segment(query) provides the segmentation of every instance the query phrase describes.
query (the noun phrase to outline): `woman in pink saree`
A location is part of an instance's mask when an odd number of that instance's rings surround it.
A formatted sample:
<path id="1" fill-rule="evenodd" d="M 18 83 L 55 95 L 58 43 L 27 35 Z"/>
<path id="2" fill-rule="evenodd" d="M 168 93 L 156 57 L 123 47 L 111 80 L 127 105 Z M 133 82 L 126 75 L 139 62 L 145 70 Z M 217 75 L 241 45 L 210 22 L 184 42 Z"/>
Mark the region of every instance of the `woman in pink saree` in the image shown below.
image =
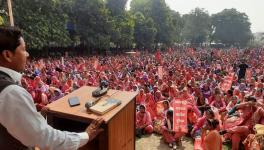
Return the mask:
<path id="1" fill-rule="evenodd" d="M 157 116 L 156 111 L 156 103 L 155 103 L 153 95 L 151 93 L 147 93 L 146 96 L 145 103 L 146 109 L 150 114 L 153 121 L 156 117 Z"/>
<path id="2" fill-rule="evenodd" d="M 144 105 L 140 105 L 139 107 L 139 111 L 136 114 L 136 134 L 139 138 L 140 137 L 145 134 L 151 134 L 153 131 L 152 120 L 149 112 L 147 110 L 146 112 L 146 107 Z"/>
<path id="3" fill-rule="evenodd" d="M 181 137 L 185 134 L 181 132 L 177 132 L 173 131 L 173 110 L 168 110 L 166 114 L 166 117 L 163 122 L 162 127 L 162 134 L 165 142 L 169 144 L 169 147 L 174 149 L 175 150 L 177 149 L 177 145 L 179 146 L 183 145 L 181 143 Z"/>
<path id="4" fill-rule="evenodd" d="M 205 129 L 208 130 L 208 134 L 207 132 L 205 136 L 204 135 L 204 140 L 202 144 L 204 148 L 204 150 L 222 150 L 222 139 L 217 129 L 217 128 L 219 125 L 219 124 L 218 120 L 214 119 L 211 120 L 207 120 L 207 125 L 206 123 Z"/>

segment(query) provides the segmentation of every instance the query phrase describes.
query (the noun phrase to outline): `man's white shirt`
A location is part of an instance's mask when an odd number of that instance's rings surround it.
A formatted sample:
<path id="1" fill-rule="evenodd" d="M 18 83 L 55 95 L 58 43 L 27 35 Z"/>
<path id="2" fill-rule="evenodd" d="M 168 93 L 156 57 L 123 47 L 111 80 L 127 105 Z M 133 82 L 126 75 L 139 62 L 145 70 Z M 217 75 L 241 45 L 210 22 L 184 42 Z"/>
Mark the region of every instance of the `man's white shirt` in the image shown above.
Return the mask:
<path id="1" fill-rule="evenodd" d="M 11 135 L 22 143 L 26 146 L 31 147 L 37 146 L 41 149 L 56 150 L 76 150 L 80 147 L 84 146 L 88 141 L 89 137 L 86 132 L 81 133 L 77 133 L 57 130 L 48 125 L 47 122 L 41 114 L 37 111 L 35 106 L 31 95 L 23 88 L 17 85 L 10 85 L 4 89 L 0 94 L 0 124 L 4 126 Z M 0 67 L 0 70 L 8 74 L 15 82 L 20 84 L 21 79 L 22 75 L 15 71 L 4 67 Z"/>

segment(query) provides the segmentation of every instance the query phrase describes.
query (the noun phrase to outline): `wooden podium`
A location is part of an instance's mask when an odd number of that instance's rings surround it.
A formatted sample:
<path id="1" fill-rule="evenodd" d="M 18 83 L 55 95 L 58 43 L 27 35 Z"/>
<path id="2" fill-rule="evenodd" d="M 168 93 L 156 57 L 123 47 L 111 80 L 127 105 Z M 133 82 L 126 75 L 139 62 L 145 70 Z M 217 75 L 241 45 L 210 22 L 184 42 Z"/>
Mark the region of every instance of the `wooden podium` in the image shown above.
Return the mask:
<path id="1" fill-rule="evenodd" d="M 83 132 L 91 121 L 99 117 L 103 118 L 105 122 L 103 125 L 104 132 L 99 135 L 92 141 L 80 149 L 81 150 L 135 150 L 135 98 L 137 94 L 136 92 L 129 92 L 113 90 L 109 90 L 107 94 L 102 97 L 102 100 L 111 97 L 122 101 L 122 104 L 116 107 L 116 108 L 101 116 L 87 111 L 85 107 L 85 104 L 87 101 L 96 99 L 92 97 L 92 91 L 96 89 L 96 87 L 92 87 L 84 86 L 77 90 L 54 102 L 48 105 L 50 109 L 47 114 L 48 123 L 52 126 L 57 129 L 75 132 Z M 68 98 L 76 96 L 80 99 L 80 106 L 70 107 L 68 102 Z"/>

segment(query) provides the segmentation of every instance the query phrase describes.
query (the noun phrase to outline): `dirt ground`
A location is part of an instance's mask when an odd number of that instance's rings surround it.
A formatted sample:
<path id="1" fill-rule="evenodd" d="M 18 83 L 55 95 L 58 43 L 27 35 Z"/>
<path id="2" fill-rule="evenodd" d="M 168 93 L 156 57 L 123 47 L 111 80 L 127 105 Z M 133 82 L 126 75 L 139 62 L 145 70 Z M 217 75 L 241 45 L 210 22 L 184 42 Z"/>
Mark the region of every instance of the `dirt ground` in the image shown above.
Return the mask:
<path id="1" fill-rule="evenodd" d="M 144 136 L 141 138 L 140 139 L 136 138 L 136 150 L 172 150 L 167 146 L 169 145 L 165 144 L 161 136 L 154 134 L 148 136 Z M 194 149 L 192 140 L 189 138 L 184 137 L 182 142 L 183 146 L 181 149 L 179 147 L 179 150 L 193 150 Z M 223 146 L 223 150 L 229 150 L 230 148 Z"/>

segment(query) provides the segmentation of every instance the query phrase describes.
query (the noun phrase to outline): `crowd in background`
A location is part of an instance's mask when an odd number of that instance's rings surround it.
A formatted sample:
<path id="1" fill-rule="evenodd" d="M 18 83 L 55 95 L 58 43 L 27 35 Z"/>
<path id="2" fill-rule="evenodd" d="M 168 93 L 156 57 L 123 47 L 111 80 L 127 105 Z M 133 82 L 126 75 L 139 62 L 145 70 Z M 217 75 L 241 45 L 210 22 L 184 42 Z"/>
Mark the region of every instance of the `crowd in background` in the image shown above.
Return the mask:
<path id="1" fill-rule="evenodd" d="M 263 99 L 264 77 L 264 49 L 245 49 L 241 50 L 233 49 L 218 50 L 214 49 L 195 49 L 191 48 L 183 49 L 170 49 L 161 52 L 159 49 L 156 53 L 142 52 L 134 52 L 112 56 L 74 57 L 63 57 L 60 59 L 41 59 L 28 61 L 28 63 L 21 82 L 23 87 L 27 89 L 32 96 L 39 111 L 48 104 L 83 86 L 99 86 L 99 83 L 103 80 L 107 81 L 110 89 L 129 91 L 139 91 L 136 100 L 137 107 L 136 122 L 136 135 L 140 137 L 145 134 L 150 134 L 154 132 L 161 134 L 168 146 L 174 148 L 181 145 L 181 138 L 184 136 L 191 136 L 194 140 L 201 139 L 201 147 L 206 150 L 213 149 L 218 150 L 222 149 L 222 143 L 231 142 L 233 150 L 237 150 L 244 146 L 247 150 L 253 147 L 263 149 L 262 138 L 264 137 L 256 131 L 255 127 L 264 123 L 264 103 Z M 187 120 L 188 132 L 177 132 L 173 131 L 173 115 L 174 111 L 172 108 L 173 101 L 178 98 L 187 99 Z M 162 112 L 159 111 L 158 106 L 162 102 Z"/>

